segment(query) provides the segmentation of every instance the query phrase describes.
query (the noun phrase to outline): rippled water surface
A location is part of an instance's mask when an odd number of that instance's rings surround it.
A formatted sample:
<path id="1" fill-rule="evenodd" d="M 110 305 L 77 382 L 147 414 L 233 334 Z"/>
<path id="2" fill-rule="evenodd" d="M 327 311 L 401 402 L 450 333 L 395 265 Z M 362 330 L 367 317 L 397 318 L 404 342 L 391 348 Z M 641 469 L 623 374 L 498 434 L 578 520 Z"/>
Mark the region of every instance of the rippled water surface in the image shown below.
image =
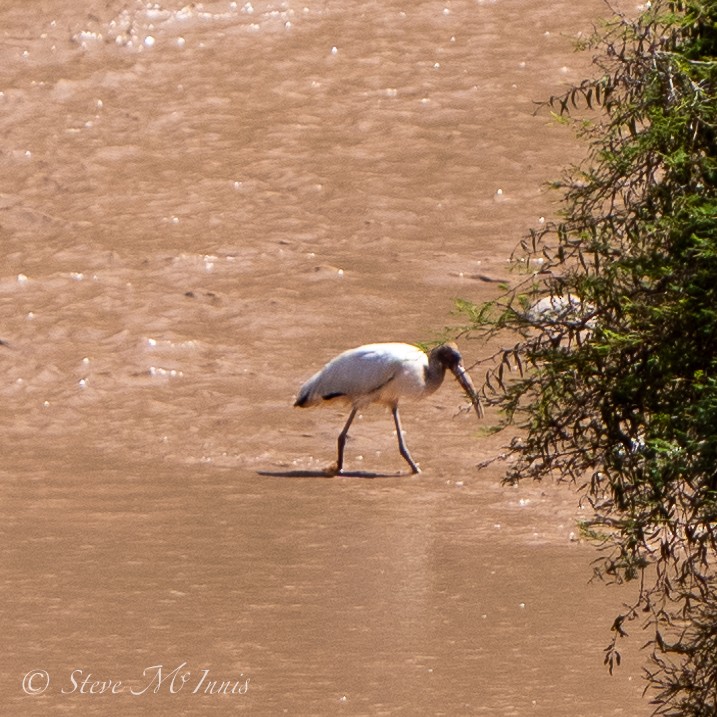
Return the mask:
<path id="1" fill-rule="evenodd" d="M 637 654 L 611 679 L 601 665 L 612 619 L 631 592 L 587 583 L 593 551 L 577 540 L 575 496 L 551 486 L 500 487 L 500 468 L 476 469 L 501 443 L 470 416 L 454 383 L 402 413 L 408 444 L 424 472 L 410 478 L 396 449 L 390 416 L 373 407 L 355 422 L 346 456 L 355 476 L 324 478 L 345 413 L 338 409 L 301 411 L 290 408 L 299 384 L 339 350 L 370 341 L 431 341 L 458 318 L 451 314 L 455 297 L 484 300 L 499 292 L 497 281 L 516 281 L 508 260 L 518 239 L 557 207 L 544 184 L 581 153 L 572 136 L 532 104 L 582 76 L 588 62 L 571 51 L 575 40 L 605 9 L 600 2 L 481 0 L 209 2 L 194 4 L 106 0 L 5 0 L 0 9 L 0 263 L 2 447 L 0 512 L 3 636 L 0 700 L 6 714 L 157 715 L 459 715 L 567 717 L 646 714 Z M 468 342 L 461 347 L 469 366 L 496 349 Z"/>

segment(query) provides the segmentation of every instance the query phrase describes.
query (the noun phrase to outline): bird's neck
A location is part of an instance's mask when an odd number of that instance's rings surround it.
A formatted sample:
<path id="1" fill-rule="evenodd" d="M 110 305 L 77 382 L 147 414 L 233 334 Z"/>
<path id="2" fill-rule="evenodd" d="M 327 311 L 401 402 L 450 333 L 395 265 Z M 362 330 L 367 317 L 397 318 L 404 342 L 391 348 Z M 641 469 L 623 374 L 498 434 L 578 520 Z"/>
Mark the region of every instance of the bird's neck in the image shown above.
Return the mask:
<path id="1" fill-rule="evenodd" d="M 425 393 L 428 394 L 432 393 L 440 387 L 444 380 L 446 368 L 444 364 L 434 358 L 430 358 L 429 363 L 425 370 Z"/>

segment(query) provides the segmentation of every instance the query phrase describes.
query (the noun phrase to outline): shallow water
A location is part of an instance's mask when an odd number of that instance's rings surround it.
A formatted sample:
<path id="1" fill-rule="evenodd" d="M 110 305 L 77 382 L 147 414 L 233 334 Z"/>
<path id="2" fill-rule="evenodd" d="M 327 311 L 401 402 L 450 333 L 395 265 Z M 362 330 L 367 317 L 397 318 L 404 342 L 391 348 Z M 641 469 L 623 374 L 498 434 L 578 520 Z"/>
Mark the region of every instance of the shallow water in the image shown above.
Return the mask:
<path id="1" fill-rule="evenodd" d="M 572 53 L 572 42 L 604 9 L 600 2 L 535 4 L 522 0 L 375 2 L 163 3 L 41 0 L 29 15 L 26 3 L 8 0 L 0 10 L 0 231 L 4 259 L 0 273 L 2 442 L 0 513 L 5 648 L 1 657 L 0 700 L 12 714 L 144 715 L 257 714 L 633 716 L 646 713 L 637 654 L 611 679 L 601 664 L 612 618 L 631 592 L 587 583 L 594 552 L 576 539 L 576 499 L 551 486 L 500 487 L 500 468 L 475 469 L 501 447 L 467 411 L 453 382 L 422 403 L 401 409 L 408 444 L 424 473 L 410 478 L 396 449 L 390 416 L 371 408 L 354 425 L 345 460 L 357 476 L 325 479 L 345 412 L 291 410 L 299 384 L 338 351 L 370 340 L 429 341 L 460 320 L 451 314 L 455 296 L 478 300 L 497 294 L 497 280 L 516 281 L 509 254 L 526 229 L 555 211 L 557 198 L 543 188 L 565 163 L 580 156 L 580 146 L 533 104 L 584 73 L 587 59 Z M 495 348 L 466 342 L 461 348 L 470 366 Z"/>

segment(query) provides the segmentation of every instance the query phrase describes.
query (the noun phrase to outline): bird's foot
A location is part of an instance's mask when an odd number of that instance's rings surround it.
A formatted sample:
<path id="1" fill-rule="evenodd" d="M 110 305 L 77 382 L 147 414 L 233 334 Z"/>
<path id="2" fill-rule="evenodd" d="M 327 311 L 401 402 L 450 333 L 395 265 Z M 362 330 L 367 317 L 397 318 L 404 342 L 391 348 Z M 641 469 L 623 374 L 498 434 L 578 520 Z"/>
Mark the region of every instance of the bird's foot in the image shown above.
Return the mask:
<path id="1" fill-rule="evenodd" d="M 402 457 L 404 457 L 411 470 L 411 473 L 414 475 L 419 474 L 421 471 L 418 465 L 409 457 L 405 455 Z"/>
<path id="2" fill-rule="evenodd" d="M 334 476 L 343 474 L 343 468 L 339 467 L 337 463 L 333 463 L 322 470 L 322 472 L 328 476 Z"/>

